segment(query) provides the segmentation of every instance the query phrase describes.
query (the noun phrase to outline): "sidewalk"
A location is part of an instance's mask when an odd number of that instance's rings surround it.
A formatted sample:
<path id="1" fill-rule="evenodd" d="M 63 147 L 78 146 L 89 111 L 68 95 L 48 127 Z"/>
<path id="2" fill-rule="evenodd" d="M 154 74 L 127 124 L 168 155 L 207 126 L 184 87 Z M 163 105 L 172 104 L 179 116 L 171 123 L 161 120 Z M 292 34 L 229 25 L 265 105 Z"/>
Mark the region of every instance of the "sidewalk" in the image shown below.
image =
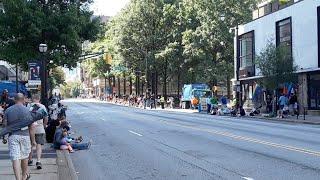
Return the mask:
<path id="1" fill-rule="evenodd" d="M 29 166 L 29 171 L 31 175 L 31 179 L 34 180 L 58 180 L 58 173 L 57 158 L 56 151 L 50 148 L 48 144 L 44 146 L 42 161 L 43 169 L 41 170 L 37 170 L 35 166 Z M 1 139 L 0 146 L 0 179 L 3 180 L 14 180 L 15 178 L 13 171 L 11 162 L 9 156 L 8 150 L 8 146 L 7 144 L 3 144 Z M 35 163 L 35 158 L 34 160 L 34 165 Z"/>
<path id="2" fill-rule="evenodd" d="M 53 150 L 50 146 L 50 144 L 46 144 L 43 150 L 42 161 L 43 169 L 37 170 L 35 166 L 29 166 L 29 171 L 32 180 L 77 180 L 78 178 L 68 151 Z M 8 144 L 3 144 L 1 138 L 0 145 L 0 180 L 14 180 L 15 178 L 12 167 L 11 161 L 9 157 L 8 148 Z M 34 165 L 36 160 L 34 155 Z M 0 129 L 1 131 L 1 126 Z"/>
<path id="3" fill-rule="evenodd" d="M 262 115 L 258 115 L 260 116 L 250 116 L 240 117 L 242 118 L 246 118 L 254 120 L 258 119 L 263 120 L 275 121 L 280 122 L 288 122 L 305 124 L 320 125 L 320 116 L 316 116 L 306 115 L 305 117 L 305 121 L 303 115 L 300 115 L 298 119 L 297 118 L 296 116 L 289 116 L 285 118 L 282 119 L 273 117 L 274 118 L 269 117 L 265 117 Z M 162 109 L 158 108 L 152 110 L 165 111 L 173 112 L 190 113 L 200 113 L 196 110 L 186 109 Z M 200 114 L 205 114 L 204 112 Z M 225 117 L 223 116 L 218 116 L 221 117 Z"/>
<path id="4" fill-rule="evenodd" d="M 308 115 L 305 116 L 305 121 L 303 115 L 300 115 L 298 118 L 298 120 L 296 116 L 289 116 L 285 118 L 281 119 L 282 118 L 271 117 L 273 118 L 261 116 L 247 116 L 251 118 L 256 118 L 264 120 L 276 121 L 281 122 L 288 122 L 304 124 L 319 125 L 320 125 L 320 116 L 316 116 Z"/>

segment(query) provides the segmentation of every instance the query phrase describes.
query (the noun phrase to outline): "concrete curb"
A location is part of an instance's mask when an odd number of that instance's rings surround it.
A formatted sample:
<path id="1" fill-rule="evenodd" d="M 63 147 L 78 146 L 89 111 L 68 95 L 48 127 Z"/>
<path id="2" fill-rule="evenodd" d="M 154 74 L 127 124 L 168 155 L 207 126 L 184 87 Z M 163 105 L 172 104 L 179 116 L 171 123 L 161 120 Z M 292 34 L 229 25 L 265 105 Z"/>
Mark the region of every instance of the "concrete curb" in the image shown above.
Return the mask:
<path id="1" fill-rule="evenodd" d="M 56 150 L 57 156 L 58 174 L 58 180 L 78 180 L 78 177 L 71 159 L 69 152 L 66 150 Z"/>
<path id="2" fill-rule="evenodd" d="M 301 120 L 285 119 L 279 119 L 266 117 L 256 116 L 245 116 L 248 118 L 253 119 L 257 119 L 270 121 L 279 122 L 287 122 L 301 124 L 319 125 L 320 125 L 320 122 L 317 122 L 305 120 Z"/>

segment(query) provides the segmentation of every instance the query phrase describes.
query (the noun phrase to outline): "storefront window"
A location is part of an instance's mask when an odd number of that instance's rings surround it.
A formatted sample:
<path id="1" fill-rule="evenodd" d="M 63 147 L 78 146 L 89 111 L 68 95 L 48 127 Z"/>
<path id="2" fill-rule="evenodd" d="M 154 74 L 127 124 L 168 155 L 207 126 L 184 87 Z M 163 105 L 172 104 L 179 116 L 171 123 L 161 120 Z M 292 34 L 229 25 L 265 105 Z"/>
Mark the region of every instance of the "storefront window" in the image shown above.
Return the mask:
<path id="1" fill-rule="evenodd" d="M 276 40 L 277 46 L 283 46 L 288 48 L 291 55 L 292 49 L 292 29 L 291 18 L 287 18 L 287 19 L 282 20 L 276 23 Z"/>
<path id="2" fill-rule="evenodd" d="M 254 53 L 253 34 L 255 33 L 251 32 L 248 32 L 250 33 L 245 34 L 241 36 L 240 36 L 239 40 L 240 46 L 240 68 L 242 69 L 244 68 L 253 66 L 253 57 Z"/>
<path id="3" fill-rule="evenodd" d="M 315 110 L 320 110 L 320 74 L 316 75 L 310 75 L 309 84 L 309 108 Z"/>

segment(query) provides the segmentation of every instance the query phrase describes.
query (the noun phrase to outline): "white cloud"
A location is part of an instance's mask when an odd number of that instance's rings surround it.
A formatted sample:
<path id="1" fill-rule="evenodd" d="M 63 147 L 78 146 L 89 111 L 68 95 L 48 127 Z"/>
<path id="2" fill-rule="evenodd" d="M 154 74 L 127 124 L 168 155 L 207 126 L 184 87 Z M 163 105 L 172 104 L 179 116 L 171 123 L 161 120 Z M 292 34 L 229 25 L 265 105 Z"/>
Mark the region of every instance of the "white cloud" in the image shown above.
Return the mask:
<path id="1" fill-rule="evenodd" d="M 113 16 L 117 14 L 130 0 L 94 0 L 94 2 L 92 6 L 92 10 L 93 10 L 95 15 L 100 15 Z"/>

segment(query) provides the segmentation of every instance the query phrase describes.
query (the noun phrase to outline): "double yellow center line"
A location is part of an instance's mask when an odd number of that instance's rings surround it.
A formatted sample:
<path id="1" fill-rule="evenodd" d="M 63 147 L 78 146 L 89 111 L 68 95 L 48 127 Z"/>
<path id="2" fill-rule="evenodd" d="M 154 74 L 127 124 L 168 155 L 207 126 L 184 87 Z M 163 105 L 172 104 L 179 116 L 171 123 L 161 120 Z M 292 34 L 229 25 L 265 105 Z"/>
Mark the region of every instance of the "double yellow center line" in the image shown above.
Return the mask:
<path id="1" fill-rule="evenodd" d="M 320 152 L 302 148 L 286 145 L 270 142 L 253 138 L 244 136 L 237 135 L 227 132 L 220 131 L 203 128 L 196 127 L 185 125 L 175 123 L 166 121 L 161 121 L 166 124 L 175 126 L 180 127 L 186 128 L 199 131 L 206 132 L 212 134 L 226 137 L 238 140 L 240 140 L 255 143 L 273 147 L 287 150 L 297 152 L 315 156 L 320 157 Z"/>

